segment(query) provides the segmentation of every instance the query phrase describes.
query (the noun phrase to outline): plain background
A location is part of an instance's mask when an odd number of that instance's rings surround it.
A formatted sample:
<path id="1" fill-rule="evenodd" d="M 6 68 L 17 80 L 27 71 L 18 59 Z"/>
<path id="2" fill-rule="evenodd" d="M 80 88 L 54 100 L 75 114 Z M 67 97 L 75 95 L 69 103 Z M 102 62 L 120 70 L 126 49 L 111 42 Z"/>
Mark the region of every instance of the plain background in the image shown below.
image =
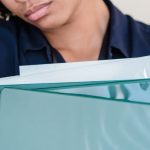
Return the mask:
<path id="1" fill-rule="evenodd" d="M 126 14 L 128 14 L 135 18 L 135 19 L 146 23 L 150 25 L 150 0 L 112 0 L 112 1 L 120 10 Z"/>

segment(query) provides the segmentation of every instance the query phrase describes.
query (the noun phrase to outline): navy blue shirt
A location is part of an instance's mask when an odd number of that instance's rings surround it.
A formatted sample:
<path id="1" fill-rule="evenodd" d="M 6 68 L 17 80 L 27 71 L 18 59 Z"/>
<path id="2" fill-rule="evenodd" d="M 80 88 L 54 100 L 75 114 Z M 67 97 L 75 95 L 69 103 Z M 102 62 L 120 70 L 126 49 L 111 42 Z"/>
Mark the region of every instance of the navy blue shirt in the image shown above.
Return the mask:
<path id="1" fill-rule="evenodd" d="M 41 64 L 65 62 L 65 61 L 58 51 L 51 46 L 42 34 L 39 29 L 25 22 L 17 17 L 12 17 L 8 22 L 4 20 L 0 20 L 0 77 L 4 77 L 8 76 L 17 75 L 19 74 L 19 66 L 22 65 Z M 108 27 L 103 43 L 101 51 L 99 58 L 100 60 L 105 59 L 127 58 L 132 57 L 138 57 L 143 56 L 150 55 L 150 26 L 134 20 L 132 17 L 125 15 L 116 8 L 109 0 L 105 0 L 110 12 L 110 19 Z"/>

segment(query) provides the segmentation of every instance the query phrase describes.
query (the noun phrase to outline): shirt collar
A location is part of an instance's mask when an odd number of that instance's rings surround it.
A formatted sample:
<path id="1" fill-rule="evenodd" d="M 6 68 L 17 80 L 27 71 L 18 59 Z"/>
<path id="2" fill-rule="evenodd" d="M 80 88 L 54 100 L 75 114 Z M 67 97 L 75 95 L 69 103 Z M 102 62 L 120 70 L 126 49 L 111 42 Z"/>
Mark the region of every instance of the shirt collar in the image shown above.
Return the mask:
<path id="1" fill-rule="evenodd" d="M 29 50 L 40 50 L 44 48 L 50 49 L 48 48 L 50 48 L 48 42 L 44 36 L 39 29 L 27 23 L 21 21 L 20 27 L 21 26 L 20 30 L 19 34 L 20 33 L 19 37 L 20 41 L 19 40 L 20 46 L 20 48 L 25 52 L 27 52 Z"/>
<path id="2" fill-rule="evenodd" d="M 109 41 L 110 39 L 109 44 L 109 51 L 110 55 L 112 53 L 112 49 L 114 48 L 122 53 L 125 57 L 129 57 L 130 52 L 129 51 L 130 47 L 129 38 L 129 33 L 128 31 L 129 29 L 127 17 L 121 12 L 112 4 L 110 0 L 104 0 L 109 9 L 110 13 L 110 17 L 109 28 L 110 30 Z"/>

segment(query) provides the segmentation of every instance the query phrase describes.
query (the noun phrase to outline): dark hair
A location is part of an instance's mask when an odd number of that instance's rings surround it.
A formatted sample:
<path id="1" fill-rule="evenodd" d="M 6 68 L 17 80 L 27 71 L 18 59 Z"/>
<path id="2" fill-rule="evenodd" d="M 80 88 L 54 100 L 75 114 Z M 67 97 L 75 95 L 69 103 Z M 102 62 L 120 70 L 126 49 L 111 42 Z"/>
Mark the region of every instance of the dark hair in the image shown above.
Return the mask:
<path id="1" fill-rule="evenodd" d="M 1 18 L 0 19 L 4 18 L 4 20 L 7 16 L 11 16 L 12 14 L 0 1 L 0 16 Z"/>

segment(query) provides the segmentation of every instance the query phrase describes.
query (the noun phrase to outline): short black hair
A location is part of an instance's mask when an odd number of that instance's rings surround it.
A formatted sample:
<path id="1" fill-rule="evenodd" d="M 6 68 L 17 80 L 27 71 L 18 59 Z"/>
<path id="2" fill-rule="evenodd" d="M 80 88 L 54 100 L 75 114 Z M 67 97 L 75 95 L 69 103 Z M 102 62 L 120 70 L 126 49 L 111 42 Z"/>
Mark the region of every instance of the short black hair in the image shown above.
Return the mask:
<path id="1" fill-rule="evenodd" d="M 0 15 L 4 17 L 6 17 L 8 15 L 12 15 L 12 14 L 0 1 Z"/>

